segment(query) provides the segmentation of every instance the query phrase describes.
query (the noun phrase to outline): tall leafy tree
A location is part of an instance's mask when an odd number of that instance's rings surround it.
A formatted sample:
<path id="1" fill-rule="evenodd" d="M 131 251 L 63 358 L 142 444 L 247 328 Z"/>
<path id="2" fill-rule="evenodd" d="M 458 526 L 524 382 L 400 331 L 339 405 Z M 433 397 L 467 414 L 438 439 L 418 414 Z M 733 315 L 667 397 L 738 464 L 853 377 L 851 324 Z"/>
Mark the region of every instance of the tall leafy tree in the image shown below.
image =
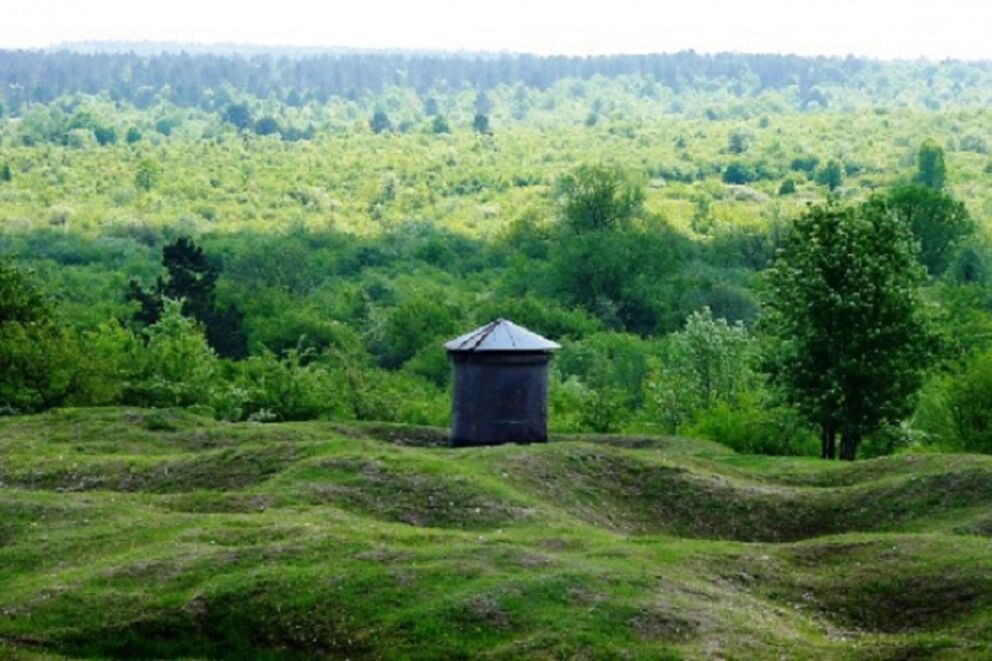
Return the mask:
<path id="1" fill-rule="evenodd" d="M 702 310 L 691 313 L 686 321 L 685 327 L 672 336 L 670 358 L 672 367 L 680 371 L 686 382 L 685 386 L 698 409 L 706 409 L 719 402 L 729 404 L 754 382 L 751 371 L 752 343 L 747 331 L 741 323 L 730 324 L 724 319 L 715 319 L 709 308 L 705 306 Z"/>
<path id="2" fill-rule="evenodd" d="M 458 310 L 452 306 L 427 295 L 416 295 L 408 298 L 394 308 L 379 311 L 375 316 L 369 333 L 371 348 L 382 365 L 388 368 L 397 368 L 424 348 L 438 347 L 444 338 L 457 332 L 458 324 Z"/>
<path id="3" fill-rule="evenodd" d="M 431 131 L 435 134 L 446 134 L 451 132 L 450 126 L 444 115 L 436 114 L 431 124 Z"/>
<path id="4" fill-rule="evenodd" d="M 755 180 L 757 175 L 753 168 L 748 164 L 741 161 L 735 161 L 727 165 L 723 173 L 722 178 L 725 183 L 739 185 L 747 184 Z"/>
<path id="5" fill-rule="evenodd" d="M 479 90 L 474 101 L 474 107 L 477 114 L 488 115 L 492 109 L 492 104 L 485 90 Z"/>
<path id="6" fill-rule="evenodd" d="M 270 116 L 266 116 L 261 118 L 255 123 L 254 130 L 257 135 L 271 135 L 280 133 L 281 129 L 276 119 Z"/>
<path id="7" fill-rule="evenodd" d="M 914 179 L 916 183 L 931 189 L 938 190 L 943 189 L 946 181 L 946 167 L 944 149 L 931 138 L 922 143 L 917 156 L 917 172 Z"/>
<path id="8" fill-rule="evenodd" d="M 730 135 L 728 139 L 728 149 L 730 153 L 740 155 L 747 151 L 752 140 L 751 136 L 747 133 L 739 130 L 735 130 Z"/>
<path id="9" fill-rule="evenodd" d="M 615 229 L 627 224 L 641 209 L 645 198 L 644 187 L 638 182 L 633 180 L 620 169 L 596 165 L 584 165 L 563 176 L 555 188 L 555 198 L 562 220 L 567 227 L 577 232 L 605 229 Z"/>
<path id="10" fill-rule="evenodd" d="M 99 145 L 103 146 L 115 144 L 118 138 L 117 131 L 113 127 L 101 126 L 95 126 L 93 130 L 94 137 Z"/>
<path id="11" fill-rule="evenodd" d="M 644 195 L 643 186 L 620 170 L 602 166 L 582 166 L 560 178 L 554 193 L 560 216 L 551 250 L 548 271 L 550 287 L 568 303 L 580 305 L 600 318 L 606 325 L 645 333 L 654 331 L 659 321 L 659 302 L 669 298 L 669 294 L 661 291 L 681 260 L 683 243 L 667 225 L 656 223 L 649 232 L 633 221 L 641 214 Z"/>
<path id="12" fill-rule="evenodd" d="M 922 186 L 907 186 L 894 189 L 887 195 L 886 202 L 901 219 L 908 224 L 919 246 L 919 259 L 931 275 L 939 275 L 946 270 L 960 241 L 974 231 L 974 224 L 964 204 L 942 191 Z"/>
<path id="13" fill-rule="evenodd" d="M 224 121 L 232 124 L 242 130 L 249 128 L 253 122 L 252 114 L 250 109 L 245 103 L 232 103 L 227 106 L 224 112 L 223 117 Z"/>
<path id="14" fill-rule="evenodd" d="M 15 267 L 9 260 L 0 258 L 0 324 L 9 323 L 42 323 L 51 317 L 52 309 L 50 300 L 45 296 L 27 274 Z"/>
<path id="15" fill-rule="evenodd" d="M 73 385 L 75 358 L 72 339 L 56 323 L 55 306 L 30 276 L 7 261 L 0 259 L 0 411 L 35 411 L 63 404 L 70 393 Z"/>
<path id="16" fill-rule="evenodd" d="M 884 199 L 876 198 L 858 207 L 842 208 L 833 204 L 811 208 L 796 221 L 769 273 L 765 325 L 772 339 L 766 367 L 785 395 L 821 433 L 823 458 L 835 458 L 837 435 L 841 435 L 840 459 L 853 460 L 862 439 L 886 422 L 897 422 L 909 412 L 911 397 L 919 387 L 922 372 L 936 346 L 921 309 L 918 287 L 923 277 L 909 227 L 892 213 Z"/>
<path id="17" fill-rule="evenodd" d="M 836 190 L 843 182 L 845 174 L 844 166 L 838 161 L 834 159 L 828 162 L 824 167 L 817 171 L 815 179 L 817 183 L 827 186 L 830 191 Z"/>
<path id="18" fill-rule="evenodd" d="M 755 383 L 753 368 L 754 343 L 743 324 L 729 324 L 725 319 L 715 318 L 708 307 L 690 314 L 683 329 L 669 336 L 668 350 L 665 362 L 656 364 L 649 385 L 658 414 L 669 433 L 676 433 L 679 424 L 686 422 L 696 414 L 718 404 L 734 405 L 741 394 Z"/>
<path id="19" fill-rule="evenodd" d="M 490 121 L 487 115 L 482 113 L 477 113 L 474 118 L 473 123 L 473 128 L 475 132 L 482 134 L 491 134 L 491 128 Z"/>
<path id="20" fill-rule="evenodd" d="M 140 161 L 136 168 L 134 181 L 137 189 L 146 192 L 150 191 L 158 181 L 161 175 L 161 168 L 156 161 L 147 158 Z"/>
<path id="21" fill-rule="evenodd" d="M 382 110 L 376 110 L 369 122 L 370 127 L 373 132 L 377 134 L 392 130 L 392 124 L 387 114 Z"/>

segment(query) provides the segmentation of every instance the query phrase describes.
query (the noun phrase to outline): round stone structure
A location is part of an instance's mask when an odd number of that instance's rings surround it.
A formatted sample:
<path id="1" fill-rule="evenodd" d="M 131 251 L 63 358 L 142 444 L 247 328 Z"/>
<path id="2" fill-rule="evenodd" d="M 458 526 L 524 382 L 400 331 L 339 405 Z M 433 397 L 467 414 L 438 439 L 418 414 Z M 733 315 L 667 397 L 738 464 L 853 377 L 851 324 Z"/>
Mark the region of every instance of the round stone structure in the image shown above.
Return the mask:
<path id="1" fill-rule="evenodd" d="M 450 443 L 454 447 L 543 442 L 547 442 L 547 378 L 549 361 L 560 345 L 507 320 L 498 319 L 444 344 L 453 365 L 454 375 Z"/>

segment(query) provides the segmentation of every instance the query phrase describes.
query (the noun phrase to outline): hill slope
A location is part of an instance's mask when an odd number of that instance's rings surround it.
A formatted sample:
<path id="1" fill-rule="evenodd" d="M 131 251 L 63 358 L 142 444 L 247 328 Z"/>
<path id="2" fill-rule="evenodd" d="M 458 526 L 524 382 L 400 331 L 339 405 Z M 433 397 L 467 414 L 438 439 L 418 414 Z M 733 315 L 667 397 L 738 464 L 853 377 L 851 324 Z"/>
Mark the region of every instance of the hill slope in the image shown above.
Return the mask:
<path id="1" fill-rule="evenodd" d="M 325 423 L 229 425 L 178 412 L 93 409 L 0 420 L 0 657 L 36 659 L 71 657 L 273 658 L 352 657 L 508 657 L 951 658 L 992 655 L 992 458 L 969 456 L 896 457 L 845 465 L 790 459 L 743 457 L 702 441 L 608 437 L 562 438 L 545 446 L 453 450 L 443 447 L 443 432 L 431 429 Z"/>

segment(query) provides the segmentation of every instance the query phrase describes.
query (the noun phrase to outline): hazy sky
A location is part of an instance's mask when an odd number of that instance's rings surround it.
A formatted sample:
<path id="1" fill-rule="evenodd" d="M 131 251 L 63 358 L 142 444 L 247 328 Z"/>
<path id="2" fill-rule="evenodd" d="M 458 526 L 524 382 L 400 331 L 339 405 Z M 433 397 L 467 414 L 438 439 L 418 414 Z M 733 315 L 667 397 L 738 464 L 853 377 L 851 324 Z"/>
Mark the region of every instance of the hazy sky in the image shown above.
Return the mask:
<path id="1" fill-rule="evenodd" d="M 790 52 L 808 54 L 854 54 L 880 57 L 992 59 L 992 0 L 681 0 L 677 2 L 620 0 L 265 0 L 0 0 L 0 47 L 41 47 L 72 40 L 134 40 L 376 48 L 499 50 L 568 54 L 665 52 L 692 48 L 701 51 Z"/>

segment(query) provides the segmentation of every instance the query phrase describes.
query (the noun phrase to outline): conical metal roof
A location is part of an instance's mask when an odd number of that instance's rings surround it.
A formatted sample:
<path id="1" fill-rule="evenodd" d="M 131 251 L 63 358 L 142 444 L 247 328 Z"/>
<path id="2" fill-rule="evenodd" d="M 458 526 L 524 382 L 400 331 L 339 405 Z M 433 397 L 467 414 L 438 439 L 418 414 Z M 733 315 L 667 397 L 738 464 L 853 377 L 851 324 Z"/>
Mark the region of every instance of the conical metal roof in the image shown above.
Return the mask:
<path id="1" fill-rule="evenodd" d="M 552 351 L 560 348 L 560 345 L 507 320 L 497 319 L 448 342 L 443 346 L 450 352 L 525 352 Z"/>

